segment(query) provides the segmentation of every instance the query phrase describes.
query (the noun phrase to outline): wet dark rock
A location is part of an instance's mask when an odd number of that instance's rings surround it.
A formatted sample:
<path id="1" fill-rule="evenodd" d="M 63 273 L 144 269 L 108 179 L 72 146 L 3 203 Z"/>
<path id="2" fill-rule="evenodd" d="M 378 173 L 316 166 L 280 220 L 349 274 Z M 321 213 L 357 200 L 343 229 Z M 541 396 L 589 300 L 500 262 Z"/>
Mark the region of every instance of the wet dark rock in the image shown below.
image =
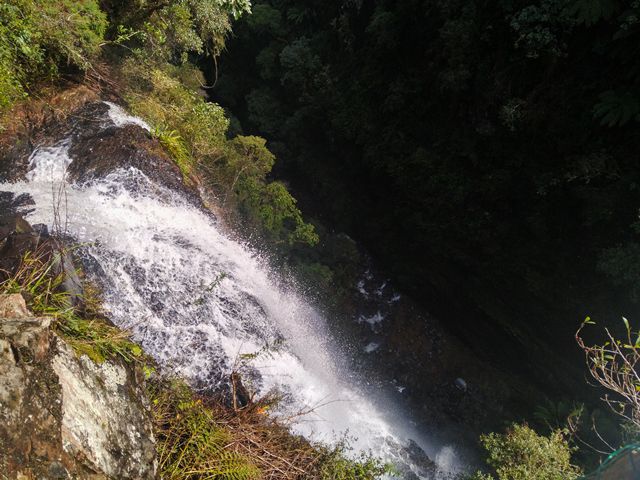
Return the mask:
<path id="1" fill-rule="evenodd" d="M 402 477 L 408 480 L 417 480 L 421 478 L 434 478 L 437 471 L 437 466 L 420 447 L 414 440 L 409 439 L 406 445 L 402 446 L 396 446 L 396 456 L 403 459 L 406 465 L 395 468 L 400 468 L 400 473 Z M 409 464 L 413 467 L 410 470 L 408 466 Z"/>
<path id="2" fill-rule="evenodd" d="M 11 217 L 18 213 L 25 214 L 29 209 L 28 207 L 34 206 L 35 203 L 30 195 L 26 193 L 16 195 L 16 194 L 9 192 L 4 192 L 0 191 L 0 224 L 4 223 Z"/>
<path id="3" fill-rule="evenodd" d="M 465 392 L 467 391 L 467 383 L 464 379 L 460 378 L 457 378 L 454 383 L 457 388 L 462 391 Z"/>
<path id="4" fill-rule="evenodd" d="M 0 271 L 7 272 L 14 272 L 18 266 L 25 252 L 30 251 L 36 251 L 40 242 L 40 237 L 22 217 L 18 214 L 0 216 Z"/>
<path id="5" fill-rule="evenodd" d="M 100 102 L 94 102 L 98 96 L 96 91 L 83 85 L 69 85 L 67 89 L 44 100 L 33 100 L 24 104 L 16 110 L 15 122 L 5 131 L 0 133 L 0 182 L 15 182 L 23 179 L 29 169 L 29 158 L 37 146 L 45 147 L 53 145 L 60 139 L 76 131 L 76 124 L 80 129 L 95 130 L 102 120 L 96 115 L 108 111 L 108 106 Z"/>
<path id="6" fill-rule="evenodd" d="M 180 170 L 164 151 L 159 143 L 149 135 L 149 133 L 138 125 L 131 124 L 120 127 L 112 127 L 99 130 L 92 134 L 86 132 L 74 137 L 69 153 L 73 160 L 68 170 L 71 180 L 83 183 L 105 176 L 119 168 L 134 167 L 138 169 L 154 181 L 159 183 L 173 190 L 185 191 Z"/>
<path id="7" fill-rule="evenodd" d="M 45 224 L 36 224 L 32 225 L 32 227 L 35 233 L 36 232 L 41 238 L 44 237 L 48 237 L 50 236 L 48 226 Z"/>
<path id="8" fill-rule="evenodd" d="M 29 134 L 25 134 L 17 137 L 9 148 L 2 149 L 0 157 L 0 182 L 14 182 L 20 180 L 28 172 L 29 162 L 29 156 L 35 147 Z"/>
<path id="9" fill-rule="evenodd" d="M 48 472 L 49 476 L 53 479 L 65 479 L 69 478 L 69 474 L 67 470 L 60 462 L 54 461 L 49 465 Z"/>
<path id="10" fill-rule="evenodd" d="M 232 405 L 234 409 L 243 408 L 247 406 L 252 402 L 252 398 L 248 390 L 244 385 L 242 381 L 242 376 L 237 372 L 232 372 L 230 376 L 231 389 L 232 401 Z"/>

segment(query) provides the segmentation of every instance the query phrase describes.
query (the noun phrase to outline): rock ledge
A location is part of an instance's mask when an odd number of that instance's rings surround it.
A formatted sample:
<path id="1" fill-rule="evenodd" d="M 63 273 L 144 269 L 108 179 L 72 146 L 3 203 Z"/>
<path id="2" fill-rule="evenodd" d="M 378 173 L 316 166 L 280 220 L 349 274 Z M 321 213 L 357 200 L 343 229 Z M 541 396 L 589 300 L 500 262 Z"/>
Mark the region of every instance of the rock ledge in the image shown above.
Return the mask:
<path id="1" fill-rule="evenodd" d="M 97 364 L 85 356 L 78 358 L 71 347 L 60 337 L 50 330 L 50 318 L 39 318 L 31 316 L 21 295 L 0 295 L 0 472 L 8 479 L 156 479 L 155 443 L 150 415 L 142 383 L 131 366 L 123 362 L 112 360 Z"/>

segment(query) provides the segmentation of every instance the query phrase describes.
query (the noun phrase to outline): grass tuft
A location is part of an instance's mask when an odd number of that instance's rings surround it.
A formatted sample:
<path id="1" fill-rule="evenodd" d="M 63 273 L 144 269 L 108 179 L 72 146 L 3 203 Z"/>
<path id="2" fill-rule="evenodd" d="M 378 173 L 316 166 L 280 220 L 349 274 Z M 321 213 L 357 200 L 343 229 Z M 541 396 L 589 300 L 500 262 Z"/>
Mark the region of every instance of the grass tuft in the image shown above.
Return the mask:
<path id="1" fill-rule="evenodd" d="M 64 272 L 58 270 L 57 265 L 65 252 L 52 250 L 42 245 L 37 251 L 24 253 L 16 272 L 0 284 L 0 293 L 21 293 L 33 314 L 54 318 L 53 329 L 67 340 L 78 355 L 85 354 L 95 362 L 100 363 L 109 358 L 119 357 L 128 362 L 137 361 L 143 354 L 141 347 L 130 340 L 129 334 L 109 324 L 100 313 L 100 299 L 94 286 L 86 288 L 79 304 L 72 294 L 63 290 Z"/>
<path id="2" fill-rule="evenodd" d="M 161 144 L 170 154 L 181 171 L 184 181 L 188 183 L 192 174 L 193 168 L 193 159 L 188 150 L 184 140 L 176 130 L 171 130 L 164 128 L 157 127 L 152 130 L 153 137 L 158 139 Z"/>

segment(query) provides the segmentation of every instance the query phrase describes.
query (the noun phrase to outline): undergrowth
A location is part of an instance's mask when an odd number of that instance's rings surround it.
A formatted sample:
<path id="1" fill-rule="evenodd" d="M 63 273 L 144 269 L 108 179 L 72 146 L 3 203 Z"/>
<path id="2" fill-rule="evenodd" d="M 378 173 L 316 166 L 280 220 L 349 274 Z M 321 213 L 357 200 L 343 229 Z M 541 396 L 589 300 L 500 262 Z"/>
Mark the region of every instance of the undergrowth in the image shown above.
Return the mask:
<path id="1" fill-rule="evenodd" d="M 25 252 L 16 271 L 0 284 L 0 294 L 21 293 L 33 314 L 53 317 L 53 329 L 62 336 L 73 348 L 78 355 L 85 354 L 98 364 L 108 358 L 119 357 L 128 362 L 132 362 L 142 357 L 143 352 L 140 346 L 130 340 L 128 333 L 109 324 L 100 311 L 100 300 L 96 289 L 85 285 L 82 297 L 76 298 L 72 293 L 65 291 L 62 287 L 65 276 L 62 266 L 64 251 L 52 249 L 45 245 L 32 252 Z"/>
<path id="2" fill-rule="evenodd" d="M 226 480 L 249 480 L 261 478 L 261 472 L 247 457 L 236 452 L 233 446 L 233 440 L 230 434 L 216 423 L 212 410 L 205 407 L 202 401 L 195 396 L 192 391 L 185 383 L 178 380 L 149 382 L 149 391 L 152 402 L 152 409 L 156 436 L 158 443 L 158 460 L 162 478 L 173 480 L 207 479 Z"/>
<path id="3" fill-rule="evenodd" d="M 0 3 L 0 113 L 17 101 L 24 98 L 33 90 L 34 84 L 56 80 L 60 75 L 60 70 L 72 68 L 83 70 L 91 69 L 91 61 L 100 53 L 100 46 L 107 27 L 106 15 L 95 0 L 83 0 L 79 1 L 61 0 L 55 2 L 46 0 L 6 0 Z"/>
<path id="4" fill-rule="evenodd" d="M 242 409 L 227 407 L 221 400 L 197 396 L 185 383 L 179 380 L 156 377 L 149 382 L 149 391 L 156 428 L 161 476 L 173 480 L 217 479 L 222 480 L 256 479 L 283 480 L 373 480 L 390 471 L 389 467 L 370 455 L 363 455 L 355 459 L 348 457 L 349 446 L 346 440 L 333 447 L 312 443 L 300 436 L 292 434 L 288 426 L 269 417 L 266 413 L 274 397 L 268 396 Z"/>
<path id="5" fill-rule="evenodd" d="M 218 196 L 222 208 L 240 214 L 242 225 L 256 231 L 274 246 L 315 245 L 320 240 L 312 225 L 305 222 L 294 198 L 283 183 L 268 180 L 276 159 L 266 146 L 266 141 L 260 137 L 239 135 L 231 139 L 227 138 L 230 122 L 222 108 L 217 104 L 205 101 L 193 85 L 201 85 L 204 80 L 200 71 L 192 65 L 185 63 L 178 66 L 160 62 L 137 53 L 121 62 L 119 72 L 120 80 L 125 85 L 124 96 L 132 112 L 141 117 L 154 127 L 152 132 L 175 161 L 187 183 L 202 182 Z"/>
<path id="6" fill-rule="evenodd" d="M 190 179 L 193 169 L 192 165 L 193 161 L 184 141 L 180 135 L 176 130 L 171 130 L 155 126 L 151 133 L 153 137 L 158 139 L 161 144 L 169 153 L 173 158 L 181 173 L 185 182 L 190 182 Z"/>

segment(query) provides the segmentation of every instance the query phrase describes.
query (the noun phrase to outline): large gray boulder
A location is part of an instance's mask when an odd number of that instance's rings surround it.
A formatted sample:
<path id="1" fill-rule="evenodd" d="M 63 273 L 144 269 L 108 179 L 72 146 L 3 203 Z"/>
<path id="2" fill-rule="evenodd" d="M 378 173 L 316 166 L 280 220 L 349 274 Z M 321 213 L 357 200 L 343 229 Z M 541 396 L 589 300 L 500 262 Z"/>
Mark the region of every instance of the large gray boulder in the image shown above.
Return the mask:
<path id="1" fill-rule="evenodd" d="M 134 368 L 124 362 L 110 359 L 98 365 L 85 356 L 79 357 L 65 341 L 50 330 L 50 318 L 35 318 L 30 315 L 21 295 L 0 295 L 0 471 L 9 479 L 56 479 L 60 478 L 99 479 L 156 479 L 155 441 L 153 437 L 151 418 L 142 383 Z"/>

